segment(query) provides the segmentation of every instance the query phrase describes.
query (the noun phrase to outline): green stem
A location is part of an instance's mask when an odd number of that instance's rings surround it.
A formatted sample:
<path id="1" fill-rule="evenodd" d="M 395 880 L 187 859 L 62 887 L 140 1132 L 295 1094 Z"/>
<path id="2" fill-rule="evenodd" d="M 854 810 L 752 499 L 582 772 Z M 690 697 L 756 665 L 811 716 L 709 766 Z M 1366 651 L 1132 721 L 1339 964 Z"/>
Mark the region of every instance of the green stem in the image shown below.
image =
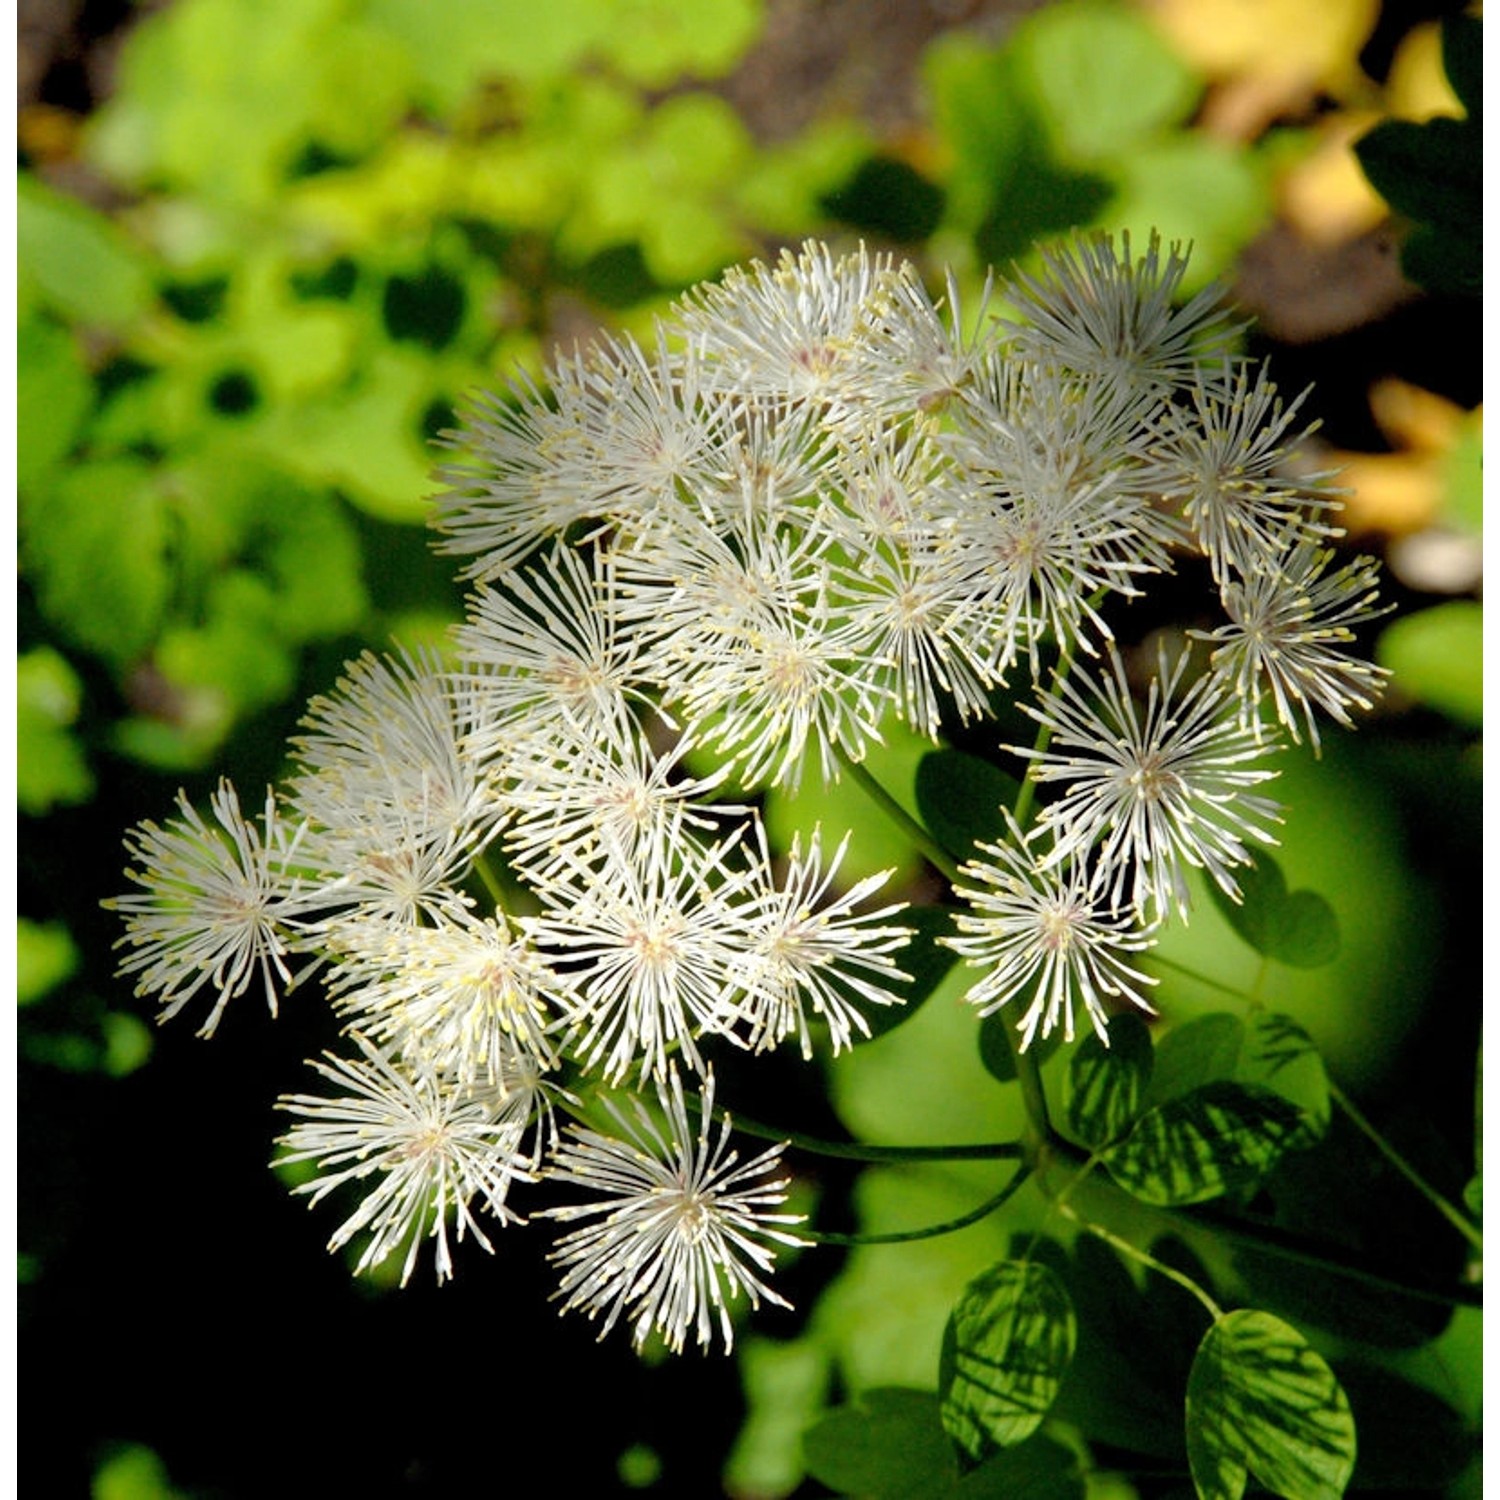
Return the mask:
<path id="1" fill-rule="evenodd" d="M 1482 1232 L 1453 1205 L 1433 1188 L 1383 1137 L 1338 1087 L 1330 1080 L 1328 1084 L 1330 1095 L 1355 1125 L 1398 1172 L 1446 1219 L 1461 1233 L 1477 1253 L 1483 1254 Z"/>
<path id="2" fill-rule="evenodd" d="M 1089 1233 L 1109 1244 L 1123 1255 L 1148 1267 L 1186 1290 L 1206 1308 L 1215 1323 L 1223 1316 L 1222 1310 L 1210 1295 L 1191 1278 L 1159 1260 L 1122 1237 L 1100 1225 L 1082 1217 L 1067 1203 L 1058 1198 L 1053 1205 L 1061 1214 Z"/>
<path id="3" fill-rule="evenodd" d="M 959 879 L 958 864 L 905 809 L 864 765 L 846 758 L 845 763 L 854 779 L 869 796 L 924 854 L 929 861 L 952 883 Z M 1009 1049 L 1028 1118 L 1040 1142 L 1051 1137 L 1050 1121 L 1038 1065 L 1034 1055 L 1020 1050 L 1012 1028 L 1006 1025 L 1002 1031 Z"/>
<path id="4" fill-rule="evenodd" d="M 861 788 L 901 830 L 913 845 L 918 848 L 927 860 L 951 882 L 957 881 L 959 874 L 958 864 L 932 837 L 919 821 L 912 817 L 862 762 L 852 760 L 845 754 L 842 763 Z"/>
<path id="5" fill-rule="evenodd" d="M 914 1230 L 882 1233 L 846 1235 L 832 1232 L 803 1230 L 803 1234 L 817 1243 L 848 1246 L 902 1243 L 936 1237 L 958 1231 L 982 1220 L 1003 1206 L 1029 1178 L 1032 1168 L 1028 1163 L 1022 1161 L 1001 1191 L 968 1213 L 950 1221 Z"/>
<path id="6" fill-rule="evenodd" d="M 1169 969 L 1193 981 L 1244 1001 L 1248 1004 L 1253 1003 L 1253 997 L 1241 987 L 1229 984 L 1211 977 L 1165 956 L 1153 949 L 1149 955 L 1149 961 L 1153 964 Z"/>
<path id="7" fill-rule="evenodd" d="M 886 1146 L 831 1141 L 792 1131 L 780 1130 L 744 1116 L 737 1111 L 715 1107 L 714 1116 L 729 1119 L 734 1129 L 758 1138 L 785 1143 L 799 1150 L 831 1158 L 876 1163 L 1009 1159 L 1021 1159 L 1025 1148 L 1020 1141 L 965 1144 Z"/>

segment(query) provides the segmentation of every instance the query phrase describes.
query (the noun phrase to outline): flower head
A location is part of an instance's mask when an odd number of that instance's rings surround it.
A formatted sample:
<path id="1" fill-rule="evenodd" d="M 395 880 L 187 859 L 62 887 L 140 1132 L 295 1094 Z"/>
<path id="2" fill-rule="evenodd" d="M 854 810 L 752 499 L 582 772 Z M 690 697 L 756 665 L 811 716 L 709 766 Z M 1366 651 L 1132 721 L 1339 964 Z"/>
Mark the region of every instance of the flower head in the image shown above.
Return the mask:
<path id="1" fill-rule="evenodd" d="M 127 836 L 126 847 L 136 865 L 125 872 L 142 889 L 104 903 L 125 915 L 126 932 L 116 944 L 130 950 L 120 963 L 119 973 L 138 975 L 137 994 L 155 993 L 163 1003 L 160 1020 L 172 1017 L 206 984 L 216 992 L 216 1001 L 199 1035 L 212 1035 L 228 1003 L 259 979 L 271 1014 L 277 1010 L 276 981 L 291 981 L 285 958 L 296 944 L 298 920 L 319 903 L 318 892 L 306 889 L 288 868 L 299 838 L 281 824 L 274 795 L 268 788 L 261 829 L 242 815 L 235 787 L 222 780 L 210 801 L 216 827 L 211 827 L 179 791 L 180 817 L 161 827 L 147 820 Z"/>
<path id="2" fill-rule="evenodd" d="M 1239 898 L 1231 867 L 1250 861 L 1245 838 L 1274 843 L 1271 825 L 1280 820 L 1277 804 L 1251 790 L 1278 773 L 1255 763 L 1269 748 L 1226 707 L 1226 683 L 1212 674 L 1200 678 L 1179 695 L 1189 656 L 1185 651 L 1170 668 L 1161 653 L 1143 713 L 1136 706 L 1120 655 L 1110 648 L 1108 673 L 1094 678 L 1076 666 L 1042 707 L 1022 706 L 1052 734 L 1048 749 L 1014 748 L 1035 761 L 1030 774 L 1038 782 L 1066 784 L 1068 791 L 1042 811 L 1040 823 L 1052 829 L 1055 842 L 1044 863 L 1053 865 L 1095 849 L 1101 878 L 1115 904 L 1128 893 L 1130 904 L 1145 917 L 1163 915 L 1171 904 L 1185 914 L 1188 898 L 1185 869 L 1202 867 L 1234 900 Z"/>
<path id="3" fill-rule="evenodd" d="M 1038 1033 L 1044 1038 L 1061 1022 L 1066 1040 L 1074 1040 L 1074 1002 L 1081 1003 L 1097 1034 L 1108 1044 L 1106 1000 L 1122 999 L 1153 1015 L 1141 988 L 1156 981 L 1132 967 L 1128 955 L 1151 947 L 1152 935 L 1140 928 L 1134 913 L 1118 910 L 1106 896 L 1085 859 L 1075 852 L 1057 865 L 1049 865 L 1029 848 L 1014 820 L 1010 820 L 1010 840 L 1002 843 L 979 843 L 976 856 L 964 864 L 954 892 L 966 905 L 954 918 L 958 935 L 942 939 L 947 946 L 986 971 L 964 997 L 986 1016 L 1022 995 L 1032 998 L 1018 1024 L 1023 1051 Z"/>
<path id="4" fill-rule="evenodd" d="M 448 1224 L 452 1215 L 460 1241 L 469 1232 L 487 1251 L 492 1249 L 471 1205 L 488 1208 L 502 1224 L 519 1219 L 505 1201 L 513 1181 L 534 1179 L 535 1159 L 522 1148 L 527 1130 L 543 1105 L 539 1086 L 462 1088 L 428 1064 L 397 1057 L 353 1033 L 364 1057 L 350 1060 L 329 1055 L 311 1065 L 342 1092 L 336 1097 L 284 1096 L 278 1106 L 300 1120 L 280 1141 L 286 1150 L 279 1162 L 316 1161 L 320 1175 L 294 1189 L 315 1203 L 343 1184 L 370 1184 L 354 1213 L 334 1232 L 328 1248 L 337 1249 L 363 1230 L 371 1234 L 355 1268 L 358 1272 L 380 1263 L 402 1244 L 408 1245 L 400 1281 L 409 1280 L 424 1236 L 435 1240 L 437 1280 L 447 1280 L 453 1273 Z"/>
<path id="5" fill-rule="evenodd" d="M 773 1147 L 744 1162 L 729 1144 L 731 1125 L 727 1116 L 715 1130 L 712 1118 L 714 1085 L 710 1074 L 691 1122 L 680 1077 L 675 1073 L 656 1090 L 664 1119 L 658 1122 L 638 1100 L 634 1120 L 609 1103 L 620 1137 L 574 1126 L 569 1132 L 548 1171 L 549 1179 L 598 1193 L 595 1201 L 541 1211 L 564 1222 L 592 1221 L 560 1237 L 551 1257 L 564 1270 L 559 1292 L 568 1310 L 582 1308 L 590 1318 L 603 1315 L 602 1339 L 622 1316 L 632 1324 L 633 1342 L 639 1347 L 654 1330 L 677 1353 L 691 1336 L 706 1349 L 717 1331 L 727 1352 L 733 1345 L 731 1305 L 743 1295 L 754 1308 L 763 1300 L 789 1306 L 764 1280 L 774 1265 L 773 1244 L 794 1245 L 805 1242 L 784 1227 L 802 1222 L 802 1216 L 772 1212 L 786 1201 L 787 1179 L 777 1176 L 781 1147 Z"/>

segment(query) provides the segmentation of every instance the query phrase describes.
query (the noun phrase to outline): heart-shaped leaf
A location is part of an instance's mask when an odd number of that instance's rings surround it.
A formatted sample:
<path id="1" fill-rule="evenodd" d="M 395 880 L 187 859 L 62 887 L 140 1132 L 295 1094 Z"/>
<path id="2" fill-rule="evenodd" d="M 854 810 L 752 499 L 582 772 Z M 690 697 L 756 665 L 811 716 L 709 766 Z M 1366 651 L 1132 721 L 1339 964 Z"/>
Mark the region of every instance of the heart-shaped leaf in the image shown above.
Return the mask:
<path id="1" fill-rule="evenodd" d="M 1271 856 L 1259 850 L 1251 863 L 1235 871 L 1242 898 L 1237 904 L 1212 882 L 1209 892 L 1235 931 L 1257 952 L 1294 968 L 1315 968 L 1331 963 L 1338 955 L 1341 943 L 1337 918 L 1331 906 L 1321 895 L 1309 890 L 1288 891 L 1282 869 Z"/>

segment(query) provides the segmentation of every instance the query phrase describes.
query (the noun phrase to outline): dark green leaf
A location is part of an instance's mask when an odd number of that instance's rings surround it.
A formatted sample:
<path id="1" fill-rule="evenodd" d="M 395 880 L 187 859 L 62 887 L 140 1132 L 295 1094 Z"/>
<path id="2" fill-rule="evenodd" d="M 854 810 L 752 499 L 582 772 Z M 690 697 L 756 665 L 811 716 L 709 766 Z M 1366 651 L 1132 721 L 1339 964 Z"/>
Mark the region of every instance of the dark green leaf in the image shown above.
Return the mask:
<path id="1" fill-rule="evenodd" d="M 1015 1048 L 1019 1048 L 1019 1038 L 1008 1016 L 1018 1009 L 1024 1013 L 1026 1002 L 1024 996 L 1002 1009 L 981 1018 L 978 1037 L 981 1062 L 988 1072 L 1003 1084 L 1016 1081 Z M 1039 1064 L 1045 1063 L 1057 1050 L 1062 1040 L 1061 1029 L 1054 1029 L 1050 1034 L 1035 1041 L 1031 1049 Z"/>
<path id="2" fill-rule="evenodd" d="M 1208 886 L 1214 901 L 1236 932 L 1257 952 L 1294 968 L 1311 968 L 1329 964 L 1339 955 L 1340 939 L 1337 917 L 1323 896 L 1309 890 L 1288 891 L 1281 867 L 1269 854 L 1259 850 L 1253 861 L 1235 872 L 1242 899 L 1236 903 L 1213 882 Z"/>
<path id="3" fill-rule="evenodd" d="M 1163 1206 L 1203 1202 L 1254 1184 L 1266 1175 L 1297 1136 L 1302 1122 L 1297 1108 L 1266 1088 L 1225 1081 L 1207 1085 L 1155 1107 L 1139 1118 L 1130 1134 L 1100 1154 L 1117 1184 L 1140 1199 Z"/>
<path id="4" fill-rule="evenodd" d="M 1091 1032 L 1073 1052 L 1068 1070 L 1067 1123 L 1073 1138 L 1094 1149 L 1122 1136 L 1134 1121 L 1152 1073 L 1154 1057 L 1150 1031 L 1139 1017 L 1125 1012 L 1112 1018 L 1108 1024 L 1109 1046 L 1105 1046 L 1096 1033 Z"/>
<path id="5" fill-rule="evenodd" d="M 957 954 L 939 943 L 940 937 L 952 932 L 952 909 L 937 905 L 907 908 L 897 921 L 911 930 L 911 941 L 893 956 L 900 967 L 910 978 L 911 982 L 896 989 L 904 1003 L 891 1005 L 874 1005 L 861 1002 L 857 996 L 848 997 L 869 1025 L 871 1038 L 885 1034 L 912 1016 L 931 995 L 957 960 Z"/>
<path id="6" fill-rule="evenodd" d="M 1244 1023 L 1235 1015 L 1225 1012 L 1214 1012 L 1175 1026 L 1156 1042 L 1153 1072 L 1146 1094 L 1146 1103 L 1156 1105 L 1189 1093 L 1209 1083 L 1232 1079 L 1235 1075 L 1244 1040 Z"/>
<path id="7" fill-rule="evenodd" d="M 875 1500 L 920 1500 L 924 1496 L 940 1495 L 958 1479 L 959 1468 L 952 1446 L 944 1434 L 939 1415 L 939 1401 L 935 1393 L 901 1388 L 873 1389 L 822 1419 L 804 1435 L 804 1456 L 810 1475 L 841 1495 L 868 1496 Z"/>
<path id="8" fill-rule="evenodd" d="M 1442 52 L 1445 72 L 1459 99 L 1470 116 L 1477 118 L 1482 110 L 1483 63 L 1482 58 L 1482 22 L 1478 16 L 1448 15 L 1442 23 Z"/>
<path id="9" fill-rule="evenodd" d="M 1224 1315 L 1203 1339 L 1190 1375 L 1187 1396 L 1187 1447 L 1195 1485 L 1202 1500 L 1239 1500 L 1249 1478 L 1285 1500 L 1337 1500 L 1348 1483 L 1355 1461 L 1355 1432 L 1348 1402 L 1333 1372 L 1295 1329 L 1267 1313 L 1245 1309 Z"/>
<path id="10" fill-rule="evenodd" d="M 1072 1306 L 1062 1282 L 1047 1266 L 1035 1261 L 1001 1261 L 969 1283 L 953 1311 L 946 1329 L 939 1376 L 942 1423 L 954 1443 L 972 1462 L 979 1462 L 995 1449 L 1015 1446 L 1030 1437 L 1049 1411 L 1073 1354 L 1077 1333 Z"/>
<path id="11" fill-rule="evenodd" d="M 1083 1500 L 1086 1488 L 1076 1454 L 1062 1444 L 1038 1433 L 1024 1444 L 995 1453 L 979 1466 L 963 1475 L 950 1491 L 953 1500 Z"/>
<path id="12" fill-rule="evenodd" d="M 1004 812 L 1014 806 L 1020 786 L 1011 776 L 979 757 L 960 751 L 942 748 L 925 754 L 916 768 L 915 795 L 922 821 L 937 843 L 960 860 L 973 856 L 978 841 L 1001 842 L 1009 835 Z"/>

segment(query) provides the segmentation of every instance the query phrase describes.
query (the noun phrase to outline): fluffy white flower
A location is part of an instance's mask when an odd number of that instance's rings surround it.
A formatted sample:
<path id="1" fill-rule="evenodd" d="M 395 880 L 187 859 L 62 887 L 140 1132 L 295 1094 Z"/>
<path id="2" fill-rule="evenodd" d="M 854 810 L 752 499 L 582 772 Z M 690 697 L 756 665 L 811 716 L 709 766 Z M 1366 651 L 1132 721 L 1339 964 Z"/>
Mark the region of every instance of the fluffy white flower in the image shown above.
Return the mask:
<path id="1" fill-rule="evenodd" d="M 1017 1024 L 1024 1051 L 1038 1033 L 1045 1039 L 1060 1022 L 1067 1042 L 1074 1039 L 1075 1002 L 1081 1005 L 1098 1035 L 1108 1044 L 1106 1001 L 1120 998 L 1153 1015 L 1142 988 L 1157 981 L 1133 968 L 1128 955 L 1150 948 L 1153 939 L 1131 912 L 1116 909 L 1077 852 L 1051 867 L 1028 845 L 1012 819 L 1008 842 L 978 844 L 976 856 L 963 865 L 953 893 L 965 905 L 954 918 L 957 934 L 941 941 L 985 972 L 964 996 L 984 1016 L 1015 1000 L 1030 996 L 1030 1002 Z"/>
<path id="2" fill-rule="evenodd" d="M 656 1331 L 673 1352 L 680 1352 L 690 1337 L 707 1349 L 717 1332 L 727 1352 L 733 1344 L 732 1305 L 742 1297 L 754 1308 L 764 1301 L 789 1306 L 766 1282 L 775 1260 L 774 1246 L 806 1243 L 785 1227 L 802 1222 L 802 1216 L 774 1212 L 786 1199 L 787 1179 L 777 1176 L 781 1148 L 773 1147 L 744 1162 L 729 1144 L 731 1125 L 727 1115 L 716 1130 L 712 1120 L 714 1083 L 709 1075 L 691 1122 L 680 1077 L 675 1073 L 658 1088 L 661 1122 L 636 1100 L 634 1120 L 611 1103 L 607 1106 L 621 1136 L 573 1126 L 549 1169 L 548 1179 L 596 1192 L 595 1201 L 541 1211 L 564 1222 L 592 1221 L 560 1237 L 551 1257 L 564 1270 L 559 1291 L 566 1309 L 603 1317 L 601 1339 L 623 1316 L 630 1324 L 637 1347 Z"/>
<path id="3" fill-rule="evenodd" d="M 141 889 L 106 902 L 106 907 L 124 914 L 126 931 L 116 944 L 129 950 L 118 966 L 121 975 L 137 975 L 137 995 L 155 994 L 162 1003 L 161 1020 L 172 1017 L 207 984 L 215 993 L 214 1005 L 198 1034 L 208 1036 L 216 1030 L 227 1004 L 259 979 L 271 1014 L 277 1011 L 277 982 L 291 982 L 285 958 L 297 945 L 299 924 L 322 904 L 322 892 L 307 886 L 289 869 L 302 830 L 287 834 L 272 793 L 268 788 L 261 829 L 242 815 L 235 787 L 222 780 L 209 801 L 216 827 L 209 824 L 179 791 L 180 817 L 161 827 L 147 820 L 127 835 L 126 849 L 134 864 L 124 872 Z"/>

